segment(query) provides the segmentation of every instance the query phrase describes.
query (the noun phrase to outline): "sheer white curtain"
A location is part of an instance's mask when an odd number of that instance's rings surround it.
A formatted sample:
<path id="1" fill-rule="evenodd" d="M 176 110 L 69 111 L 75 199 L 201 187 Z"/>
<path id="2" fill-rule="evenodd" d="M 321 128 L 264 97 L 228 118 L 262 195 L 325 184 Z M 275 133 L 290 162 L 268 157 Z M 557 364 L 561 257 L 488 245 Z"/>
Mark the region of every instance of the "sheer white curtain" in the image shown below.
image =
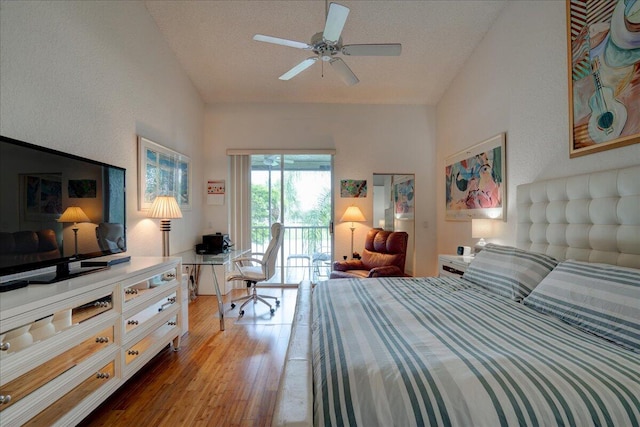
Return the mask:
<path id="1" fill-rule="evenodd" d="M 229 155 L 229 160 L 230 182 L 227 190 L 229 197 L 229 229 L 231 237 L 236 249 L 251 249 L 251 209 L 250 187 L 251 168 L 249 155 Z"/>

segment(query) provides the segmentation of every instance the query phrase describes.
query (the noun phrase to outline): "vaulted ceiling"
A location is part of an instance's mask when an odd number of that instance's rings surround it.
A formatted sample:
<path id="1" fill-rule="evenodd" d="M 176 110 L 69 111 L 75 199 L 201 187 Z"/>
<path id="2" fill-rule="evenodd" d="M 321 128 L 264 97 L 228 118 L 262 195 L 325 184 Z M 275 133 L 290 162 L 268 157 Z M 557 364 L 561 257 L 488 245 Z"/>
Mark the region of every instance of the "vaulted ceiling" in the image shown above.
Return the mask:
<path id="1" fill-rule="evenodd" d="M 402 43 L 402 55 L 394 57 L 341 56 L 361 82 L 354 86 L 347 87 L 329 65 L 320 61 L 289 81 L 282 81 L 277 78 L 313 53 L 303 50 L 253 41 L 254 33 L 309 43 L 313 34 L 323 31 L 325 22 L 325 0 L 292 1 L 243 0 L 219 1 L 188 1 L 146 0 L 145 5 L 167 42 L 206 103 L 248 102 L 253 103 L 338 103 L 361 104 L 406 104 L 435 105 L 469 56 L 498 16 L 507 0 L 378 1 L 374 0 L 337 0 L 351 10 L 341 35 L 345 44 L 378 43 Z"/>

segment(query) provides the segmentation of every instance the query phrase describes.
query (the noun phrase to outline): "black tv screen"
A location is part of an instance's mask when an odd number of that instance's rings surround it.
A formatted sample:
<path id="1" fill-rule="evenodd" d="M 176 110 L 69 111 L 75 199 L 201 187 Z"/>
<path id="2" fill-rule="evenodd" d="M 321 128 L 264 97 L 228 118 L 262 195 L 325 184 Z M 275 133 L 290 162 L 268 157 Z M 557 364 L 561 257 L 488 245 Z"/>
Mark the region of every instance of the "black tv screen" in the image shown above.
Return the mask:
<path id="1" fill-rule="evenodd" d="M 69 276 L 69 266 L 71 262 L 107 255 L 126 252 L 125 169 L 2 136 L 0 136 L 0 277 L 53 266 L 58 268 L 55 279 L 59 280 Z"/>

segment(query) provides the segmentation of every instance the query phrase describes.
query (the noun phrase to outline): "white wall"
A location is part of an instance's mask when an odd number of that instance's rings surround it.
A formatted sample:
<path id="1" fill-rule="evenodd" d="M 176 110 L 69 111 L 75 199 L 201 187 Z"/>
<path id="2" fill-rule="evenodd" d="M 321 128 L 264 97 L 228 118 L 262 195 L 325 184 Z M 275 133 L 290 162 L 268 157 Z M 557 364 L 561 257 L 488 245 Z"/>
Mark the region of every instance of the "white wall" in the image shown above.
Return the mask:
<path id="1" fill-rule="evenodd" d="M 0 134 L 126 168 L 128 253 L 135 255 L 159 255 L 161 251 L 161 237 L 158 221 L 147 219 L 137 208 L 137 157 L 136 134 L 141 135 L 191 157 L 193 168 L 193 210 L 184 213 L 184 219 L 172 221 L 172 252 L 192 248 L 202 227 L 202 153 L 204 105 L 195 89 L 159 32 L 142 2 L 93 1 L 89 2 L 27 2 L 1 1 L 0 9 Z"/>
<path id="2" fill-rule="evenodd" d="M 452 254 L 460 244 L 473 245 L 470 222 L 444 221 L 445 199 L 443 168 L 446 157 L 502 132 L 507 134 L 507 223 L 501 223 L 501 236 L 493 241 L 511 245 L 515 244 L 516 215 L 515 206 L 516 186 L 530 181 L 640 164 L 640 144 L 569 159 L 569 141 L 566 22 L 565 1 L 518 1 L 509 3 L 446 92 L 437 108 L 437 204 L 438 252 Z"/>
<path id="3" fill-rule="evenodd" d="M 334 214 L 338 220 L 346 208 L 352 204 L 358 205 L 369 222 L 357 225 L 353 249 L 361 253 L 366 233 L 372 224 L 373 212 L 372 173 L 414 173 L 416 178 L 416 259 L 430 261 L 417 263 L 415 275 L 423 275 L 435 272 L 435 184 L 434 180 L 435 160 L 435 109 L 424 106 L 331 105 L 322 104 L 276 105 L 225 105 L 208 105 L 205 120 L 205 179 L 227 179 L 227 166 L 226 149 L 233 148 L 317 149 L 336 149 L 334 181 Z M 366 179 L 368 183 L 368 195 L 366 199 L 339 198 L 340 179 Z M 205 206 L 207 232 L 227 230 L 228 203 L 223 206 Z M 350 251 L 350 225 L 336 222 L 335 258 L 340 258 Z"/>

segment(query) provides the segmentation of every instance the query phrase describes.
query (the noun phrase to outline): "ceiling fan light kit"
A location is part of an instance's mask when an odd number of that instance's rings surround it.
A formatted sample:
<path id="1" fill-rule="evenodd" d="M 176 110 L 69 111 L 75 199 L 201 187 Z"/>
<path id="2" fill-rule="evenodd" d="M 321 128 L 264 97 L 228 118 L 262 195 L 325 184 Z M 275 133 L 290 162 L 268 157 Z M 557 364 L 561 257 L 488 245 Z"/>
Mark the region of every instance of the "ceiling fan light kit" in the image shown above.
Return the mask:
<path id="1" fill-rule="evenodd" d="M 348 87 L 357 84 L 359 79 L 342 59 L 335 56 L 341 53 L 346 56 L 400 56 L 403 47 L 399 43 L 383 44 L 363 44 L 343 45 L 341 35 L 349 13 L 349 8 L 336 3 L 330 3 L 328 10 L 324 31 L 314 34 L 310 44 L 260 34 L 254 35 L 253 40 L 311 51 L 316 55 L 306 59 L 279 77 L 280 80 L 289 80 L 308 68 L 320 59 L 324 62 L 328 62 Z"/>

